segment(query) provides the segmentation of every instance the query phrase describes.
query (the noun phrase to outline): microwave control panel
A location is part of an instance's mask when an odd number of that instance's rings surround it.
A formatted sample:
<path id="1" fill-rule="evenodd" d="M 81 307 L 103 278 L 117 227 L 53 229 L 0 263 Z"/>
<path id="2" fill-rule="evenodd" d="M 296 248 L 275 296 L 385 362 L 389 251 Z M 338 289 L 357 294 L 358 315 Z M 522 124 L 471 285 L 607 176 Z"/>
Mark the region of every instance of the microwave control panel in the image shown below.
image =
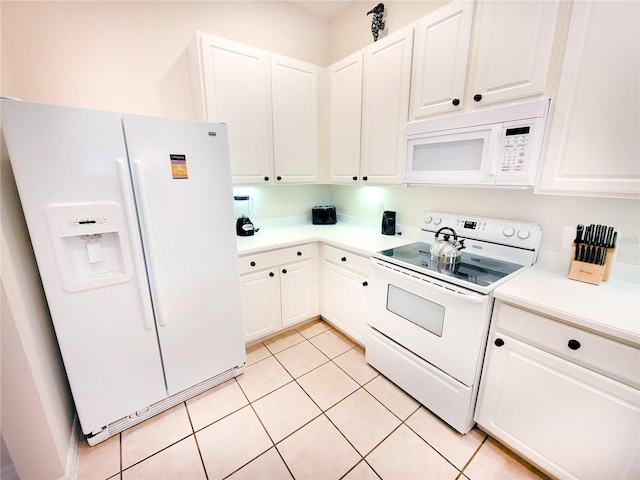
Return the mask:
<path id="1" fill-rule="evenodd" d="M 521 172 L 526 170 L 527 151 L 531 126 L 523 126 L 521 127 L 505 128 L 502 155 L 500 161 L 500 173 L 517 172 Z"/>

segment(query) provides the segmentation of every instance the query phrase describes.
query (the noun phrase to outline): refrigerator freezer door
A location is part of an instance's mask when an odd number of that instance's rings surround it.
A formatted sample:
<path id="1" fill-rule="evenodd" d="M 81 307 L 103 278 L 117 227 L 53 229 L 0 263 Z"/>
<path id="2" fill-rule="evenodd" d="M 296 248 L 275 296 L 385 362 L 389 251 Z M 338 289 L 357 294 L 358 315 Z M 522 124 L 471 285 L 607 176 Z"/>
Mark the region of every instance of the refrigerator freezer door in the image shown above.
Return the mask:
<path id="1" fill-rule="evenodd" d="M 127 224 L 123 206 L 126 201 L 119 182 L 117 160 L 126 158 L 120 115 L 115 113 L 2 100 L 2 126 L 15 178 L 62 356 L 83 431 L 88 433 L 166 397 L 166 391 L 156 333 L 149 325 L 144 313 L 150 306 L 149 292 L 138 288 L 146 283 L 144 270 L 139 267 L 142 250 L 136 235 L 137 225 Z"/>
<path id="2" fill-rule="evenodd" d="M 226 125 L 129 115 L 122 115 L 139 211 L 153 302 L 169 394 L 171 395 L 245 362 L 245 353 L 233 201 Z"/>

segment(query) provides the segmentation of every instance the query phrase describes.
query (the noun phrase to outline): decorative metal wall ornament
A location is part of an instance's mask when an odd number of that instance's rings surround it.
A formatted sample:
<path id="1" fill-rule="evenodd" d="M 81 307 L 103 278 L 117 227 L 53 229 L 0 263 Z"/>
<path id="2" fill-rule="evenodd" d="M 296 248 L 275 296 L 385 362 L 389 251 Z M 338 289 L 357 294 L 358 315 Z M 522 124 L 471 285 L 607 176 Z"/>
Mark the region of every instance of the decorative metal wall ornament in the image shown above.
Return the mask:
<path id="1" fill-rule="evenodd" d="M 374 42 L 378 40 L 379 32 L 384 30 L 386 26 L 384 19 L 385 11 L 385 7 L 383 3 L 379 3 L 379 4 L 367 13 L 366 15 L 373 14 L 371 29 L 373 36 Z"/>

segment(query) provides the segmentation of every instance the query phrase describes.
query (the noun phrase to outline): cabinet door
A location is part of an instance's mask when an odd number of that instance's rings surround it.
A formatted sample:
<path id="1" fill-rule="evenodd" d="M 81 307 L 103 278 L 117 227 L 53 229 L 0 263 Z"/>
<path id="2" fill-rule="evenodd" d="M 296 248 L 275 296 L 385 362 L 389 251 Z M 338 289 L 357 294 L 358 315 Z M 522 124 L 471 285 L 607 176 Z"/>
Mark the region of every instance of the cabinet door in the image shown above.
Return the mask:
<path id="1" fill-rule="evenodd" d="M 415 48 L 413 57 L 412 96 L 411 104 L 413 117 L 417 118 L 457 111 L 464 106 L 464 93 L 473 14 L 473 2 L 465 1 L 455 1 L 450 4 L 425 17 L 416 26 Z"/>
<path id="2" fill-rule="evenodd" d="M 335 183 L 356 183 L 359 179 L 361 144 L 362 90 L 363 59 L 362 53 L 358 52 L 329 67 L 330 149 L 330 182 Z"/>
<path id="3" fill-rule="evenodd" d="M 282 324 L 283 327 L 305 320 L 309 319 L 319 314 L 319 288 L 317 277 L 317 268 L 312 260 L 308 260 L 287 265 L 280 267 L 281 277 Z"/>
<path id="4" fill-rule="evenodd" d="M 318 112 L 319 68 L 313 65 L 287 58 L 273 56 L 271 62 L 273 113 L 274 159 L 276 183 L 309 182 L 317 182 L 318 160 Z"/>
<path id="5" fill-rule="evenodd" d="M 505 343 L 501 346 L 491 345 L 483 372 L 481 392 L 475 419 L 482 428 L 558 478 L 635 478 L 640 470 L 639 459 L 638 426 L 640 422 L 640 392 L 497 332 L 493 338 L 498 338 Z"/>
<path id="6" fill-rule="evenodd" d="M 501 2 L 497 1 L 483 2 L 483 10 L 480 25 L 480 38 L 477 57 L 473 94 L 482 96 L 481 100 L 476 100 L 480 105 L 529 96 L 543 94 L 546 88 L 559 6 L 559 0 Z"/>
<path id="7" fill-rule="evenodd" d="M 364 50 L 364 79 L 361 168 L 362 180 L 366 182 L 384 184 L 401 184 L 404 148 L 404 132 L 408 117 L 408 113 L 413 37 L 413 27 L 408 27 L 384 38 Z"/>
<path id="8" fill-rule="evenodd" d="M 242 306 L 245 329 L 246 341 L 250 341 L 281 329 L 280 280 L 278 268 L 275 268 L 241 276 Z"/>
<path id="9" fill-rule="evenodd" d="M 638 197 L 640 193 L 640 144 L 637 139 L 640 128 L 640 63 L 640 3 L 623 1 L 601 2 L 582 1 L 574 2 L 565 56 L 549 134 L 548 146 L 541 172 L 538 191 L 615 197 Z"/>
<path id="10" fill-rule="evenodd" d="M 272 140 L 270 72 L 269 58 L 266 52 L 217 37 L 202 35 L 200 39 L 204 104 L 204 119 L 213 122 L 225 122 L 228 126 L 232 176 L 235 183 L 258 183 L 263 184 L 273 178 L 273 145 Z"/>
<path id="11" fill-rule="evenodd" d="M 337 326 L 341 330 L 360 344 L 364 344 L 365 326 L 365 320 L 364 313 L 366 305 L 367 284 L 367 278 L 354 272 L 337 266 L 325 261 L 324 275 L 323 302 L 322 315 Z"/>

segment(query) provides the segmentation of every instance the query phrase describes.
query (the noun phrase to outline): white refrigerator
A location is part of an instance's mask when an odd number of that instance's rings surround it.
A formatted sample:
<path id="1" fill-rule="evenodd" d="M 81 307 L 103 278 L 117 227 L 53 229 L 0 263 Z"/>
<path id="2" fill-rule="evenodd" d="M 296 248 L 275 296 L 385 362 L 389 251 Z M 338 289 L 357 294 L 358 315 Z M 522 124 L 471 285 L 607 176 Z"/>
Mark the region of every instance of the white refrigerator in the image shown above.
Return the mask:
<path id="1" fill-rule="evenodd" d="M 83 432 L 92 445 L 243 372 L 246 361 L 227 132 L 224 124 L 150 117 L 32 103 L 3 99 L 1 107 L 3 132 L 46 297 Z"/>

